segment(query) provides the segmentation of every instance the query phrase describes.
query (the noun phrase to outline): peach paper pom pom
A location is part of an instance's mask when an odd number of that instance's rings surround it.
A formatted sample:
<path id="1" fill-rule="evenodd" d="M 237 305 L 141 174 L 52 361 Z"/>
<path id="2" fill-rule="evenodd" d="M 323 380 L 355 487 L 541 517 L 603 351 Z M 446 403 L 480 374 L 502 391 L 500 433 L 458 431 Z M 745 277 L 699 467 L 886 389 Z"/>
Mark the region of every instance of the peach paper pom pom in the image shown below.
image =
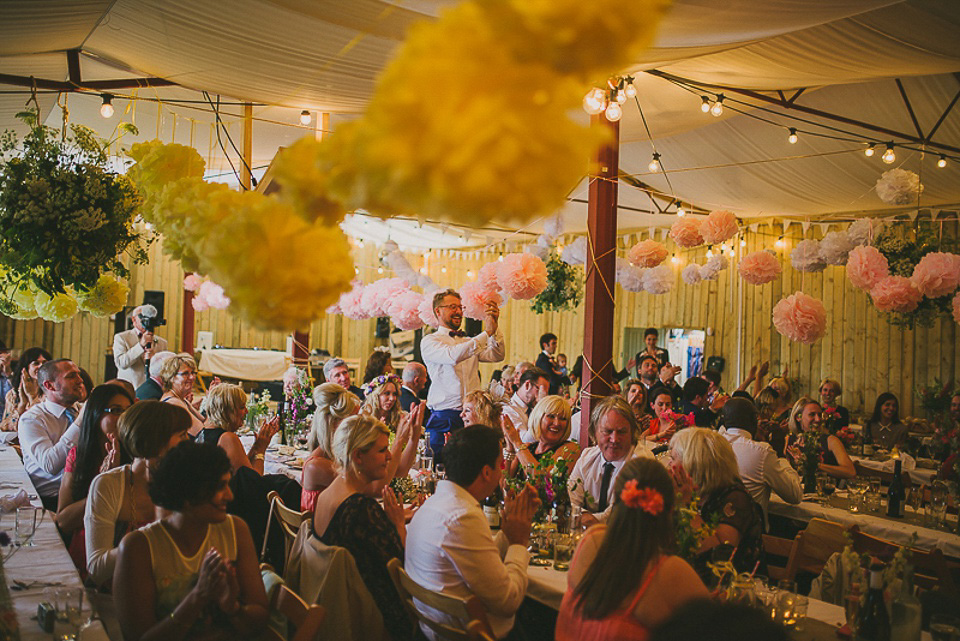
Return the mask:
<path id="1" fill-rule="evenodd" d="M 918 306 L 923 296 L 908 278 L 899 276 L 889 276 L 878 281 L 871 290 L 870 294 L 876 308 L 881 311 L 908 313 L 914 311 Z"/>
<path id="2" fill-rule="evenodd" d="M 183 284 L 183 288 L 187 291 L 195 292 L 205 280 L 204 277 L 194 273 L 191 273 L 184 278 Z"/>
<path id="3" fill-rule="evenodd" d="M 532 299 L 545 289 L 547 284 L 547 271 L 543 260 L 538 257 L 528 253 L 517 253 L 504 256 L 504 260 L 498 266 L 498 282 L 500 289 L 504 290 L 511 298 L 525 300 Z"/>
<path id="4" fill-rule="evenodd" d="M 436 328 L 439 326 L 439 322 L 432 305 L 434 293 L 439 290 L 431 289 L 425 293 L 419 306 L 419 315 L 423 323 L 431 327 Z"/>
<path id="5" fill-rule="evenodd" d="M 749 254 L 742 258 L 739 265 L 739 271 L 742 278 L 748 283 L 755 285 L 759 285 L 771 282 L 777 278 L 782 272 L 782 268 L 779 261 L 775 255 L 765 250 L 761 250 Z"/>
<path id="6" fill-rule="evenodd" d="M 361 305 L 361 299 L 364 289 L 364 285 L 358 280 L 352 281 L 352 289 L 348 292 L 342 294 L 339 300 L 338 305 L 343 315 L 348 318 L 354 320 L 362 320 L 370 317 L 363 309 Z"/>
<path id="7" fill-rule="evenodd" d="M 484 265 L 479 269 L 478 276 L 478 282 L 484 290 L 491 291 L 496 291 L 500 289 L 498 282 L 498 271 L 499 263 L 495 261 Z"/>
<path id="8" fill-rule="evenodd" d="M 400 278 L 383 278 L 369 284 L 365 287 L 360 299 L 361 307 L 368 317 L 379 317 L 388 315 L 386 307 L 394 297 L 408 290 L 409 286 Z"/>
<path id="9" fill-rule="evenodd" d="M 858 246 L 849 253 L 846 269 L 847 276 L 853 285 L 861 289 L 869 291 L 881 279 L 889 276 L 889 264 L 887 258 L 873 246 Z"/>
<path id="10" fill-rule="evenodd" d="M 699 228 L 699 232 L 703 239 L 708 244 L 720 244 L 731 238 L 738 233 L 739 229 L 735 215 L 731 212 L 726 210 L 714 210 L 702 222 Z"/>
<path id="11" fill-rule="evenodd" d="M 626 256 L 629 262 L 636 266 L 649 268 L 658 266 L 666 259 L 669 253 L 667 248 L 661 243 L 652 239 L 648 239 L 636 243 L 628 252 Z"/>
<path id="12" fill-rule="evenodd" d="M 678 246 L 685 248 L 692 248 L 703 244 L 704 239 L 700 233 L 701 220 L 695 217 L 685 217 L 678 220 L 671 227 L 669 234 Z"/>
<path id="13" fill-rule="evenodd" d="M 773 310 L 773 323 L 778 332 L 790 340 L 807 344 L 812 344 L 824 336 L 826 328 L 826 311 L 822 301 L 801 292 L 797 292 L 777 302 Z"/>
<path id="14" fill-rule="evenodd" d="M 459 290 L 461 297 L 464 310 L 464 316 L 481 321 L 485 315 L 486 303 L 493 302 L 499 305 L 503 302 L 499 292 L 484 289 L 483 284 L 479 282 L 467 282 Z"/>
<path id="15" fill-rule="evenodd" d="M 394 325 L 398 328 L 405 331 L 418 329 L 422 327 L 424 323 L 420 318 L 419 307 L 423 299 L 422 295 L 412 290 L 407 290 L 390 299 L 386 307 L 386 310 Z"/>
<path id="16" fill-rule="evenodd" d="M 911 280 L 921 294 L 929 298 L 937 298 L 953 293 L 960 285 L 960 257 L 954 254 L 942 252 L 935 252 L 924 255 L 915 267 Z"/>

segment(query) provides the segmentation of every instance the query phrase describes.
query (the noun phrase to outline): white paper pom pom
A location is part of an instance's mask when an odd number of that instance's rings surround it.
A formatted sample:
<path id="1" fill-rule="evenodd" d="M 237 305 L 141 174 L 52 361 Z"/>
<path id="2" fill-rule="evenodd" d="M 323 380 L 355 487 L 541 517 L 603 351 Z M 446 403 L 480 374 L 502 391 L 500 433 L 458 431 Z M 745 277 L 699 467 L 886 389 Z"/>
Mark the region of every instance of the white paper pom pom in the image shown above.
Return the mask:
<path id="1" fill-rule="evenodd" d="M 723 254 L 718 254 L 711 257 L 699 270 L 699 275 L 702 280 L 718 280 L 720 272 L 728 268 L 729 264 L 729 260 Z"/>
<path id="2" fill-rule="evenodd" d="M 395 252 L 399 250 L 397 243 L 391 239 L 385 242 L 383 249 L 386 253 L 390 253 Z"/>
<path id="3" fill-rule="evenodd" d="M 546 261 L 549 255 L 549 247 L 542 246 L 539 241 L 537 243 L 531 244 L 526 246 L 525 251 L 538 257 L 542 260 Z M 540 240 L 545 239 L 541 235 Z"/>
<path id="4" fill-rule="evenodd" d="M 798 243 L 791 253 L 791 263 L 794 269 L 803 272 L 819 272 L 824 270 L 826 266 L 826 262 L 821 258 L 819 241 L 811 239 L 807 239 Z"/>
<path id="5" fill-rule="evenodd" d="M 643 286 L 645 291 L 654 295 L 664 294 L 672 290 L 675 280 L 674 273 L 670 266 L 666 265 L 660 265 L 660 266 L 646 270 L 643 277 Z"/>
<path id="6" fill-rule="evenodd" d="M 919 193 L 923 191 L 923 187 L 920 183 L 919 176 L 912 171 L 897 168 L 886 171 L 877 181 L 875 189 L 878 196 L 884 203 L 892 205 L 907 205 L 915 201 Z"/>
<path id="7" fill-rule="evenodd" d="M 616 278 L 617 282 L 624 290 L 634 292 L 639 292 L 643 290 L 643 275 L 645 270 L 631 264 L 626 260 L 618 256 L 616 260 Z"/>
<path id="8" fill-rule="evenodd" d="M 879 231 L 882 225 L 881 221 L 868 218 L 861 218 L 850 224 L 847 230 L 847 234 L 849 239 L 852 244 L 858 246 L 871 244 Z"/>
<path id="9" fill-rule="evenodd" d="M 559 214 L 544 221 L 543 235 L 547 237 L 551 242 L 563 234 L 564 228 L 564 223 L 561 215 Z"/>
<path id="10" fill-rule="evenodd" d="M 582 265 L 586 263 L 587 247 L 587 239 L 584 235 L 577 238 L 569 245 L 564 248 L 560 259 L 571 265 Z"/>
<path id="11" fill-rule="evenodd" d="M 702 280 L 701 271 L 704 268 L 695 263 L 691 263 L 684 268 L 681 273 L 682 278 L 686 284 L 691 285 L 697 284 Z"/>
<path id="12" fill-rule="evenodd" d="M 819 254 L 821 259 L 829 265 L 845 265 L 847 261 L 849 253 L 854 247 L 845 231 L 833 231 L 826 234 L 819 244 Z"/>

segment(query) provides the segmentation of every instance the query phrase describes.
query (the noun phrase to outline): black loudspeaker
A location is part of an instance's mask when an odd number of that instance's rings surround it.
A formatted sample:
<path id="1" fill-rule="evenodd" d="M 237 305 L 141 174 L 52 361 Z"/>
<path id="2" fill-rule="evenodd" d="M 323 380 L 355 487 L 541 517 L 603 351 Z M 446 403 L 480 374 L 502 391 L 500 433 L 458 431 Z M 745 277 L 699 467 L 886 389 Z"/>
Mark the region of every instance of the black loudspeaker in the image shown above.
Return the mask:
<path id="1" fill-rule="evenodd" d="M 718 356 L 710 356 L 707 361 L 707 369 L 722 373 L 725 367 L 725 358 Z"/>
<path id="2" fill-rule="evenodd" d="M 471 337 L 476 336 L 483 331 L 483 324 L 481 320 L 466 318 L 464 320 L 463 328 L 466 335 Z"/>
<path id="3" fill-rule="evenodd" d="M 375 334 L 375 338 L 381 339 L 389 337 L 390 331 L 390 322 L 388 317 L 379 317 L 376 319 Z"/>
<path id="4" fill-rule="evenodd" d="M 165 293 L 161 290 L 145 290 L 144 292 L 143 305 L 149 304 L 154 306 L 158 312 L 158 319 L 165 319 L 164 312 Z"/>

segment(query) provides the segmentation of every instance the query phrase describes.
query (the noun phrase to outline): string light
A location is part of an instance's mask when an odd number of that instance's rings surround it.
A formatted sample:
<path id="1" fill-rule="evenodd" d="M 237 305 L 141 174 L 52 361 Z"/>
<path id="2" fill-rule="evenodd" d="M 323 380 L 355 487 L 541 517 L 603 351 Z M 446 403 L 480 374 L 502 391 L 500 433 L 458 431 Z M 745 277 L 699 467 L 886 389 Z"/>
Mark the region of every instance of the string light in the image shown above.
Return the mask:
<path id="1" fill-rule="evenodd" d="M 637 96 L 637 90 L 635 86 L 631 80 L 626 85 L 624 89 L 624 93 L 626 97 L 631 99 Z"/>
<path id="2" fill-rule="evenodd" d="M 718 94 L 717 100 L 710 109 L 711 114 L 716 117 L 720 117 L 723 113 L 723 102 L 724 98 L 723 94 Z"/>
<path id="3" fill-rule="evenodd" d="M 637 96 L 637 91 L 633 83 L 634 78 L 630 76 L 623 77 L 611 77 L 607 82 L 607 88 L 593 88 L 584 96 L 582 104 L 584 110 L 591 115 L 596 115 L 603 112 L 609 121 L 616 122 L 622 117 L 622 106 L 628 99 Z"/>
<path id="4" fill-rule="evenodd" d="M 382 267 L 378 267 L 377 272 L 379 274 L 383 274 L 384 272 L 383 268 Z"/>
<path id="5" fill-rule="evenodd" d="M 299 118 L 301 125 L 307 126 L 311 123 L 312 117 L 311 113 L 307 110 L 303 110 L 300 114 Z"/>
<path id="6" fill-rule="evenodd" d="M 445 266 L 441 268 L 441 273 L 445 274 L 447 273 L 447 269 Z"/>
<path id="7" fill-rule="evenodd" d="M 110 118 L 114 115 L 115 111 L 112 102 L 113 97 L 110 93 L 101 94 L 102 102 L 100 109 L 100 113 L 103 118 Z"/>
<path id="8" fill-rule="evenodd" d="M 616 102 L 622 105 L 626 102 L 627 98 L 625 91 L 618 91 L 614 90 L 614 98 Z"/>
<path id="9" fill-rule="evenodd" d="M 419 271 L 422 275 L 426 275 L 428 272 L 426 266 L 422 266 Z"/>
<path id="10" fill-rule="evenodd" d="M 679 265 L 681 261 L 680 257 L 676 255 L 672 256 L 671 261 L 674 265 Z"/>
<path id="11" fill-rule="evenodd" d="M 649 172 L 656 172 L 660 167 L 660 154 L 654 151 L 652 159 L 648 166 Z"/>
<path id="12" fill-rule="evenodd" d="M 701 96 L 702 103 L 700 107 L 701 111 L 705 114 L 710 112 L 711 108 L 711 105 L 709 97 L 705 95 Z"/>
<path id="13" fill-rule="evenodd" d="M 868 145 L 868 146 L 864 151 L 865 156 L 870 157 L 874 156 L 875 150 L 875 144 L 872 143 Z"/>
<path id="14" fill-rule="evenodd" d="M 746 243 L 747 244 L 745 239 L 741 239 L 740 242 L 740 247 L 746 247 Z"/>
<path id="15" fill-rule="evenodd" d="M 503 262 L 504 258 L 502 253 L 501 253 L 498 258 L 498 262 Z"/>
<path id="16" fill-rule="evenodd" d="M 685 216 L 686 212 L 685 212 L 684 208 L 680 207 L 679 206 L 676 213 L 678 217 L 682 217 Z"/>
<path id="17" fill-rule="evenodd" d="M 614 122 L 619 121 L 622 116 L 622 110 L 619 103 L 614 101 L 609 104 L 606 108 L 605 112 L 605 116 L 609 121 Z"/>
<path id="18" fill-rule="evenodd" d="M 794 128 L 790 128 L 789 131 L 788 142 L 791 144 L 797 144 L 798 140 L 797 130 Z"/>
<path id="19" fill-rule="evenodd" d="M 893 143 L 888 143 L 886 147 L 886 151 L 883 153 L 882 158 L 883 162 L 887 164 L 891 164 L 896 161 L 896 157 L 894 151 L 894 147 Z"/>
<path id="20" fill-rule="evenodd" d="M 596 115 L 604 111 L 606 104 L 606 94 L 602 89 L 594 88 L 586 94 L 583 100 L 583 107 L 586 112 L 591 115 Z"/>
<path id="21" fill-rule="evenodd" d="M 355 266 L 355 275 L 359 275 L 359 268 L 356 268 Z"/>
<path id="22" fill-rule="evenodd" d="M 938 168 L 942 168 L 946 167 L 947 161 L 946 163 L 946 158 L 945 156 L 941 154 L 937 163 Z"/>
<path id="23" fill-rule="evenodd" d="M 361 239 L 357 241 L 357 246 L 362 249 L 363 247 L 364 249 L 364 241 Z"/>
<path id="24" fill-rule="evenodd" d="M 775 242 L 775 246 L 779 249 L 781 249 L 785 246 L 785 242 L 782 236 L 778 238 L 779 239 Z"/>
<path id="25" fill-rule="evenodd" d="M 472 278 L 473 276 L 473 272 L 472 270 L 468 270 L 466 273 L 466 274 L 468 278 Z"/>

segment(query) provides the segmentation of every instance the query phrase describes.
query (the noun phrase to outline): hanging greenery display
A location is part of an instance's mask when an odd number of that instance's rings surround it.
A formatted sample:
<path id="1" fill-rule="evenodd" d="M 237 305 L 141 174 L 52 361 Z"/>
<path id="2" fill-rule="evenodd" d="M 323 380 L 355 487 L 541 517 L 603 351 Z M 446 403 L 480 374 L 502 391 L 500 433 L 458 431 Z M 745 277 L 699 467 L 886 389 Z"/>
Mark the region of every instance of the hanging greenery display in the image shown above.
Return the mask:
<path id="1" fill-rule="evenodd" d="M 551 251 L 546 265 L 547 271 L 547 284 L 545 289 L 532 300 L 531 309 L 536 313 L 541 314 L 547 311 L 556 311 L 574 309 L 579 305 L 582 299 L 582 281 L 579 271 L 576 267 L 563 262 L 555 251 Z"/>
<path id="2" fill-rule="evenodd" d="M 121 257 L 125 252 L 137 263 L 146 263 L 147 255 L 140 236 L 132 227 L 140 200 L 137 190 L 126 177 L 111 170 L 107 149 L 112 142 L 100 139 L 87 126 L 71 125 L 68 132 L 42 125 L 35 109 L 16 115 L 31 128 L 20 143 L 14 132 L 7 130 L 0 138 L 0 304 L 0 312 L 17 312 L 25 292 L 34 292 L 45 300 L 76 295 L 94 303 L 98 312 L 106 312 L 101 302 L 118 297 L 104 295 L 102 277 L 109 272 L 121 276 L 129 275 Z M 133 125 L 123 124 L 120 130 L 137 133 Z"/>

